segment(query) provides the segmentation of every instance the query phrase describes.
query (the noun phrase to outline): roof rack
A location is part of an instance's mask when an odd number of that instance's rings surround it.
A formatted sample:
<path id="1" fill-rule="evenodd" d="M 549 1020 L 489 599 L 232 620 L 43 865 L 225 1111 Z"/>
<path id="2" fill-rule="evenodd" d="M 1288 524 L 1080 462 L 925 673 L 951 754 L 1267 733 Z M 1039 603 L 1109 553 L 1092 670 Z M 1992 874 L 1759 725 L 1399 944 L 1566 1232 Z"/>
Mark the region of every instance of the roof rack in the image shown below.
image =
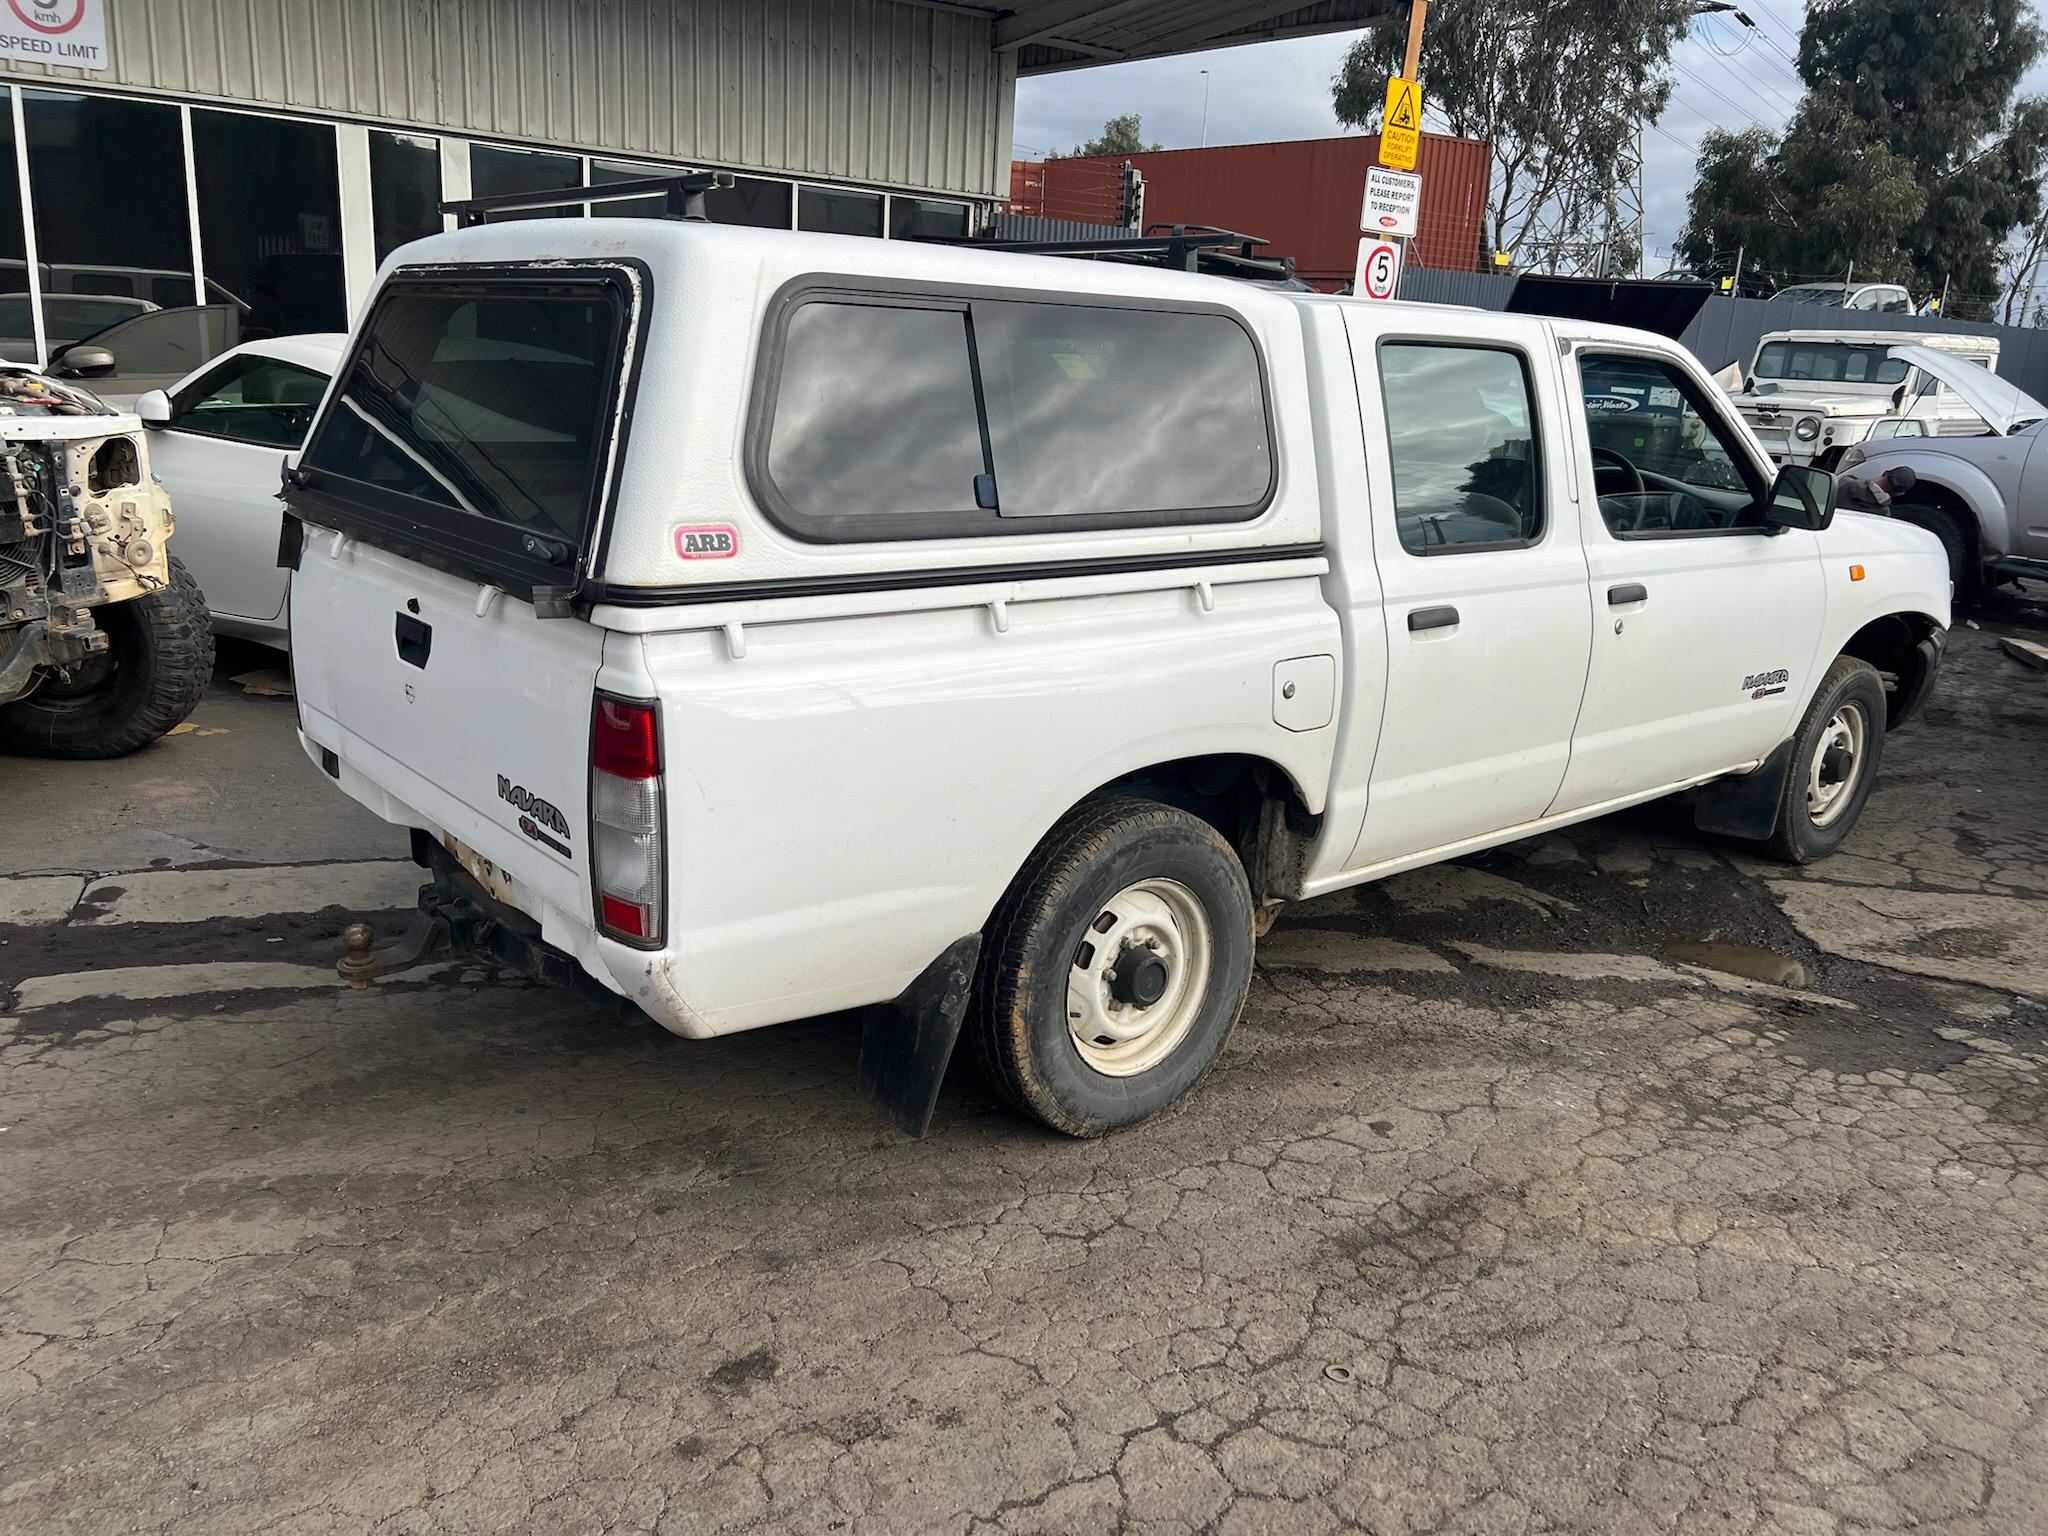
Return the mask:
<path id="1" fill-rule="evenodd" d="M 441 212 L 455 216 L 463 229 L 487 222 L 492 214 L 522 213 L 635 200 L 655 196 L 665 198 L 663 217 L 708 223 L 703 197 L 710 191 L 733 188 L 736 180 L 731 172 L 716 171 L 638 178 L 599 185 L 507 194 L 443 203 Z"/>
<path id="2" fill-rule="evenodd" d="M 992 237 L 956 237 L 934 242 L 1015 253 L 1074 257 L 1160 267 L 1265 282 L 1288 282 L 1294 279 L 1295 264 L 1292 258 L 1256 256 L 1253 248 L 1271 243 L 1263 238 L 1205 225 L 1153 224 L 1142 234 L 1109 229 L 1099 238 L 1041 240 Z"/>

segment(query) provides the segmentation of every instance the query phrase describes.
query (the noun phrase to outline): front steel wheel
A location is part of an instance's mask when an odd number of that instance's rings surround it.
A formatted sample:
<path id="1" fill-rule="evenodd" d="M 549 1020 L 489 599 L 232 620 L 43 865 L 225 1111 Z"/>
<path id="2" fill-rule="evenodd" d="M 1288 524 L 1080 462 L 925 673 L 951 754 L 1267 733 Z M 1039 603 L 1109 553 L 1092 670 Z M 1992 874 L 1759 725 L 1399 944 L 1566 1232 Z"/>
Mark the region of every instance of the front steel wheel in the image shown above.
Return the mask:
<path id="1" fill-rule="evenodd" d="M 1807 766 L 1807 810 L 1814 827 L 1827 828 L 1847 811 L 1860 776 L 1870 737 L 1869 719 L 1861 702 L 1845 701 L 1825 724 L 1810 754 Z"/>
<path id="2" fill-rule="evenodd" d="M 1866 662 L 1843 655 L 1830 665 L 1792 740 L 1790 767 L 1780 799 L 1776 825 L 1764 845 L 1771 854 L 1790 863 L 1805 863 L 1834 853 L 1851 832 L 1873 788 L 1881 755 L 1888 709 L 1880 675 Z"/>

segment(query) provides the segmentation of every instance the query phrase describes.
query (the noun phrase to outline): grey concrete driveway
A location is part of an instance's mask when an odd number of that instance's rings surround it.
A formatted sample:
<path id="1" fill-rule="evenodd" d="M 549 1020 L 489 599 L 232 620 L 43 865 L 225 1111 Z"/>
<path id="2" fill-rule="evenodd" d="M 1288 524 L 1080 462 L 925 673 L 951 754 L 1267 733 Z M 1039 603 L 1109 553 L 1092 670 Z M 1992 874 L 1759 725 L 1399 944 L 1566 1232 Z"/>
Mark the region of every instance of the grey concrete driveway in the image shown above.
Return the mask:
<path id="1" fill-rule="evenodd" d="M 829 1019 L 705 1046 L 598 1020 L 574 999 L 455 974 L 347 995 L 326 976 L 340 908 L 404 900 L 394 843 L 291 755 L 289 705 L 216 695 L 188 735 L 102 773 L 127 813 L 98 824 L 56 795 L 28 819 L 33 876 L 0 885 L 0 1530 L 29 1532 L 940 1531 L 2044 1531 L 2048 1521 L 2048 679 L 1998 655 L 1991 627 L 1961 631 L 1929 719 L 1890 743 L 1882 785 L 1847 855 L 1802 872 L 1750 861 L 1664 806 L 1292 911 L 1269 941 L 1247 1019 L 1197 1099 L 1167 1120 L 1094 1144 L 1059 1141 L 998 1110 L 967 1071 L 955 1071 L 927 1142 L 883 1130 L 853 1094 L 854 1034 Z M 1693 940 L 1759 945 L 1809 973 L 1797 987 L 1689 966 Z M 13 829 L 47 768 L 0 760 Z"/>

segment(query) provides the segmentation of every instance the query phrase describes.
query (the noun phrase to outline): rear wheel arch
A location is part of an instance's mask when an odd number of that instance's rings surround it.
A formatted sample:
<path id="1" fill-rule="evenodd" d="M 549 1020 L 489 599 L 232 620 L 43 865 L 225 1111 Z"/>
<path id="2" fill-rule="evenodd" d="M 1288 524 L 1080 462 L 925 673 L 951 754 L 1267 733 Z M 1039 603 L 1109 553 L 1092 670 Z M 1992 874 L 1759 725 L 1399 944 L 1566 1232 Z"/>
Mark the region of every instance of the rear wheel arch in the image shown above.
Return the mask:
<path id="1" fill-rule="evenodd" d="M 1207 821 L 1228 841 L 1244 865 L 1256 900 L 1263 904 L 1285 900 L 1297 892 L 1309 850 L 1321 826 L 1321 816 L 1310 810 L 1307 796 L 1288 770 L 1270 759 L 1250 754 L 1217 754 L 1161 762 L 1122 776 L 1085 795 L 1080 804 L 1111 796 L 1129 796 L 1173 805 Z"/>

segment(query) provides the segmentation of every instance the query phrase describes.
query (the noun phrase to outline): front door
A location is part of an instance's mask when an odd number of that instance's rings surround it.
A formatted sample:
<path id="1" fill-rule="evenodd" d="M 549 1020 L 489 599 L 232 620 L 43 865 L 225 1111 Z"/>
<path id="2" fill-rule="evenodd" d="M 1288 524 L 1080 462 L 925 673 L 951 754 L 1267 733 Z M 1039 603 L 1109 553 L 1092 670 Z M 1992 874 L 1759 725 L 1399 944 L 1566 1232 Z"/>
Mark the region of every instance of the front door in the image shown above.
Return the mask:
<path id="1" fill-rule="evenodd" d="M 1497 833 L 1542 817 L 1564 776 L 1591 645 L 1585 564 L 1557 449 L 1565 430 L 1556 370 L 1543 355 L 1494 341 L 1373 340 L 1354 319 L 1353 348 L 1367 437 L 1375 560 L 1384 593 L 1388 655 L 1386 696 L 1365 821 L 1348 865 L 1360 870 Z"/>
<path id="2" fill-rule="evenodd" d="M 1761 519 L 1769 488 L 1764 469 L 1730 424 L 1715 391 L 1669 355 L 1581 342 L 1564 372 L 1577 377 L 1576 446 L 1595 492 L 1582 514 L 1594 628 L 1590 676 L 1556 812 L 1581 810 L 1760 760 L 1793 731 L 1814 683 L 1825 595 L 1817 541 L 1811 532 L 1766 528 Z"/>
<path id="3" fill-rule="evenodd" d="M 177 394 L 168 425 L 151 436 L 152 469 L 171 493 L 177 527 L 171 547 L 198 581 L 211 612 L 249 620 L 273 622 L 283 613 L 287 575 L 275 561 L 283 511 L 278 496 L 285 455 L 301 446 L 328 383 L 324 374 L 252 352 L 229 357 Z"/>

